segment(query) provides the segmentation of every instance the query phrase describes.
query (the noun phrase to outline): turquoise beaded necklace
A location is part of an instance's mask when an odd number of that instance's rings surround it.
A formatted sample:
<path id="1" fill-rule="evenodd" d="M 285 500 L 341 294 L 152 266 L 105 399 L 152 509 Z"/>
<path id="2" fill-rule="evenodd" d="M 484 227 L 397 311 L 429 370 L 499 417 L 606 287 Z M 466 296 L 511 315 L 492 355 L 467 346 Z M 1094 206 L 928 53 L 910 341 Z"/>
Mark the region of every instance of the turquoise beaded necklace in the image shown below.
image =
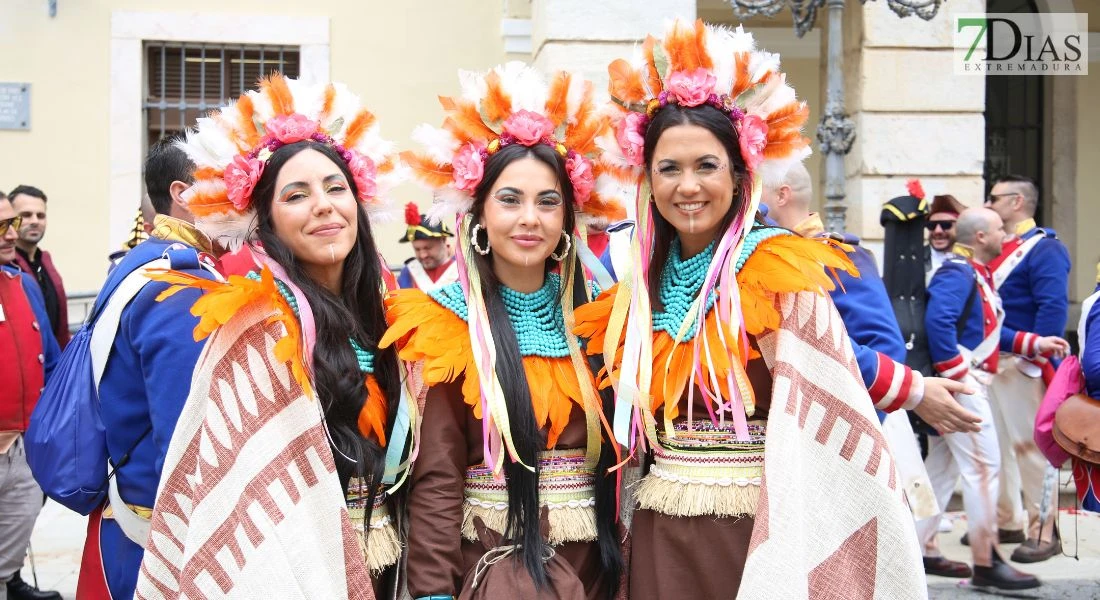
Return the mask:
<path id="1" fill-rule="evenodd" d="M 360 371 L 365 374 L 372 374 L 374 371 L 373 367 L 374 357 L 373 353 L 363 348 L 355 339 L 349 338 L 349 342 L 356 356 Z M 281 294 L 290 306 L 296 317 L 300 315 L 297 301 L 289 287 L 285 283 L 280 280 L 276 279 L 275 282 Z M 250 272 L 246 275 L 251 280 L 259 281 L 260 277 L 258 273 Z"/>
<path id="2" fill-rule="evenodd" d="M 499 292 L 516 335 L 521 356 L 540 356 L 550 358 L 560 358 L 569 356 L 564 321 L 559 301 L 560 277 L 556 274 L 548 274 L 542 287 L 534 292 L 524 294 L 501 285 Z M 468 322 L 468 307 L 460 284 L 456 282 L 427 293 L 438 303 L 464 320 Z"/>
<path id="3" fill-rule="evenodd" d="M 687 259 L 680 259 L 681 242 L 678 236 L 673 240 L 661 279 L 659 295 L 665 310 L 653 312 L 653 331 L 664 331 L 675 338 L 688 314 L 688 310 L 701 289 L 708 268 L 713 258 L 717 240 L 713 241 L 701 252 Z M 760 243 L 773 237 L 790 234 L 786 229 L 772 227 L 759 227 L 753 229 L 746 235 L 742 249 L 735 263 L 735 272 L 739 272 Z M 718 296 L 712 289 L 708 296 L 704 313 L 709 312 Z M 684 341 L 693 339 L 697 330 L 697 323 L 693 322 L 682 339 Z"/>
<path id="4" fill-rule="evenodd" d="M 672 242 L 660 281 L 659 297 L 663 305 L 663 310 L 653 312 L 653 331 L 664 331 L 675 338 L 679 332 L 684 321 L 688 316 L 688 310 L 700 291 L 716 248 L 716 240 L 711 242 L 704 250 L 687 259 L 680 259 L 681 241 L 677 235 Z M 683 338 L 684 341 L 692 339 L 696 333 L 697 323 L 692 323 Z M 716 293 L 712 290 L 707 299 L 706 310 L 709 311 L 717 297 Z"/>

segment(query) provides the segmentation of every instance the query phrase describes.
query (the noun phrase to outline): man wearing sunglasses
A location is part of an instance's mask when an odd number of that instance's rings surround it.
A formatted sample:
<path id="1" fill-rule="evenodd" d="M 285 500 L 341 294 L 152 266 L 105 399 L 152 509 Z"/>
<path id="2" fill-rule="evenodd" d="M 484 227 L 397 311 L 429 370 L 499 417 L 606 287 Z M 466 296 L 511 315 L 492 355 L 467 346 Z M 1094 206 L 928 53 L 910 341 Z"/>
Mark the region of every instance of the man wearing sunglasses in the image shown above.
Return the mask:
<path id="1" fill-rule="evenodd" d="M 925 248 L 925 261 L 926 283 L 930 281 L 932 276 L 950 254 L 956 239 L 955 225 L 960 213 L 966 207 L 952 195 L 946 194 L 934 196 L 925 225 L 927 232 L 928 244 Z"/>
<path id="2" fill-rule="evenodd" d="M 36 278 L 44 299 L 52 330 L 62 350 L 70 340 L 66 294 L 62 279 L 49 253 L 41 248 L 40 244 L 46 232 L 47 224 L 47 197 L 43 191 L 35 187 L 27 185 L 19 185 L 7 196 L 16 213 L 22 220 L 16 245 L 16 253 L 13 264 L 24 272 Z"/>
<path id="3" fill-rule="evenodd" d="M 50 329 L 45 303 L 36 279 L 8 264 L 14 260 L 21 218 L 6 199 L 0 198 L 0 320 L 0 599 L 19 600 L 61 600 L 57 592 L 39 590 L 21 579 L 20 573 L 37 516 L 42 506 L 43 495 L 28 466 L 23 441 L 32 411 L 59 355 L 58 345 Z"/>
<path id="4" fill-rule="evenodd" d="M 1055 522 L 1056 510 L 1044 522 L 1040 522 L 1040 507 L 1044 493 L 1044 479 L 1047 463 L 1033 442 L 1033 432 L 1038 406 L 1054 373 L 1054 365 L 1045 358 L 1029 359 L 1003 353 L 990 389 L 990 398 L 999 438 L 1002 463 L 1001 491 L 998 503 L 998 527 L 1027 540 L 1012 553 L 1012 560 L 1019 562 L 1044 561 L 1062 550 Z M 1042 336 L 1063 336 L 1068 316 L 1068 276 L 1071 264 L 1068 252 L 1052 229 L 1038 227 L 1034 219 L 1039 196 L 1036 184 L 1029 178 L 1011 175 L 998 179 L 984 205 L 1001 216 L 1008 235 L 1000 255 L 989 263 L 994 285 L 1003 300 L 1006 327 L 1020 331 L 1030 331 Z M 1051 506 L 1056 506 L 1057 486 L 1047 495 Z"/>

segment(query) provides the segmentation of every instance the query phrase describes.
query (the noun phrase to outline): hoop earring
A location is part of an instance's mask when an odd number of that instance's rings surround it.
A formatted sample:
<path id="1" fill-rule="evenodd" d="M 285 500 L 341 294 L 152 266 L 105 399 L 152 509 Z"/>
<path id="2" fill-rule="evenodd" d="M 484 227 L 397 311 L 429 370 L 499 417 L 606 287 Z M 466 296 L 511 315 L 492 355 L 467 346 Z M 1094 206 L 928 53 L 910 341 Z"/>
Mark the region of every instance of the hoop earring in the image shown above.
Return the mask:
<path id="1" fill-rule="evenodd" d="M 471 230 L 470 241 L 473 249 L 480 255 L 484 256 L 490 253 L 491 248 L 487 238 L 487 243 L 484 249 L 479 246 L 477 236 L 479 229 L 484 229 L 481 224 L 475 224 Z"/>
<path id="2" fill-rule="evenodd" d="M 557 254 L 551 253 L 550 257 L 558 262 L 562 262 L 567 256 L 571 248 L 571 236 L 564 231 L 562 233 L 565 243 L 565 247 L 559 255 Z"/>

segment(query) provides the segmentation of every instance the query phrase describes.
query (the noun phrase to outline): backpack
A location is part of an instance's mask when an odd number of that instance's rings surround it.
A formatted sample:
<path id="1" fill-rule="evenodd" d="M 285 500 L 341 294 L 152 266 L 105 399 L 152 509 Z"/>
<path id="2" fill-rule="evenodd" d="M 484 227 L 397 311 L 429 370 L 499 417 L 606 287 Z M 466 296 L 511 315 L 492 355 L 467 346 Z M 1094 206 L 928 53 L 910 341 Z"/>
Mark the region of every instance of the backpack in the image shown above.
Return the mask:
<path id="1" fill-rule="evenodd" d="M 98 390 L 115 338 L 123 310 L 149 280 L 143 272 L 151 268 L 190 270 L 207 267 L 200 262 L 197 250 L 180 244 L 176 244 L 138 264 L 127 273 L 112 272 L 85 322 L 66 347 L 34 410 L 24 438 L 28 463 L 35 479 L 48 497 L 79 514 L 87 515 L 104 502 L 113 472 L 108 470 L 111 465 L 116 469 L 124 464 L 135 447 L 151 431 L 151 427 L 136 440 L 124 456 L 112 462 L 108 452 L 105 431 L 99 412 L 100 400 Z"/>

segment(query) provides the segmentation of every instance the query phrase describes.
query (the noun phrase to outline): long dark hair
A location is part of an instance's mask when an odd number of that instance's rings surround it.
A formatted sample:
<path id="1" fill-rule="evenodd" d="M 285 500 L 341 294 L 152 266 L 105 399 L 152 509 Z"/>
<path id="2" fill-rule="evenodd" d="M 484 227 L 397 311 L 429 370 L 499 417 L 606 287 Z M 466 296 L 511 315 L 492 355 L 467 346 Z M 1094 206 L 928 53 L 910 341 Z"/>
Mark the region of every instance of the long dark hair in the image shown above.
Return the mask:
<path id="1" fill-rule="evenodd" d="M 741 154 L 738 136 L 730 119 L 716 108 L 706 104 L 695 107 L 684 107 L 674 104 L 668 104 L 656 113 L 647 130 L 644 139 L 644 155 L 647 177 L 651 177 L 653 156 L 656 145 L 664 131 L 674 126 L 687 125 L 700 126 L 714 135 L 727 152 L 730 163 L 730 173 L 734 180 L 734 197 L 729 210 L 719 224 L 718 235 L 726 231 L 742 208 L 747 197 L 748 171 Z M 661 278 L 673 241 L 677 234 L 676 229 L 653 207 L 653 227 L 654 233 L 653 250 L 647 280 L 652 310 L 659 311 L 664 308 L 659 296 Z"/>
<path id="2" fill-rule="evenodd" d="M 493 253 L 484 256 L 473 252 L 473 264 L 478 271 L 497 358 L 496 371 L 506 402 L 513 440 L 519 457 L 535 469 L 534 473 L 515 461 L 504 461 L 509 506 L 505 536 L 521 545 L 518 555 L 538 587 L 547 582 L 542 556 L 538 484 L 539 478 L 538 453 L 545 448 L 546 440 L 536 424 L 529 387 L 525 374 L 517 338 L 499 291 L 502 284 L 492 269 Z M 490 190 L 506 167 L 519 159 L 533 158 L 545 164 L 553 170 L 561 187 L 565 211 L 563 229 L 569 235 L 575 229 L 574 192 L 568 176 L 564 159 L 553 149 L 541 143 L 530 147 L 517 144 L 504 146 L 486 161 L 484 176 L 474 192 L 474 202 L 470 211 L 474 224 L 481 221 Z M 604 577 L 608 579 L 608 597 L 613 597 L 617 590 L 622 561 L 616 529 L 616 478 L 607 474 L 614 456 L 613 441 L 605 439 L 596 475 L 596 524 Z M 562 264 L 562 274 L 573 274 L 576 304 L 584 302 L 584 276 L 578 260 L 570 267 Z M 560 264 L 549 257 L 544 266 L 547 273 Z M 479 233 L 478 245 L 483 248 L 488 245 L 487 233 Z M 605 411 L 611 410 L 605 397 Z"/>
<path id="3" fill-rule="evenodd" d="M 386 330 L 381 284 L 381 268 L 370 225 L 363 210 L 356 208 L 357 236 L 351 251 L 344 260 L 340 294 L 334 294 L 312 279 L 290 249 L 276 236 L 272 213 L 277 175 L 289 159 L 306 149 L 317 151 L 333 162 L 345 176 L 351 193 L 357 198 L 358 189 L 346 164 L 330 146 L 312 141 L 302 141 L 283 146 L 275 151 L 269 159 L 253 193 L 258 219 L 257 233 L 264 252 L 284 268 L 291 282 L 302 290 L 312 309 L 316 327 L 316 343 L 313 350 L 314 383 L 335 451 L 334 457 L 342 488 L 346 493 L 350 478 L 354 476 L 365 478 L 368 492 L 367 518 L 384 471 L 385 449 L 361 434 L 358 427 L 358 417 L 367 400 L 367 393 L 356 355 L 349 342 L 353 338 L 364 349 L 374 353 L 374 375 L 387 399 L 386 432 L 392 431 L 399 399 L 401 374 L 394 347 L 381 350 L 376 346 Z"/>

